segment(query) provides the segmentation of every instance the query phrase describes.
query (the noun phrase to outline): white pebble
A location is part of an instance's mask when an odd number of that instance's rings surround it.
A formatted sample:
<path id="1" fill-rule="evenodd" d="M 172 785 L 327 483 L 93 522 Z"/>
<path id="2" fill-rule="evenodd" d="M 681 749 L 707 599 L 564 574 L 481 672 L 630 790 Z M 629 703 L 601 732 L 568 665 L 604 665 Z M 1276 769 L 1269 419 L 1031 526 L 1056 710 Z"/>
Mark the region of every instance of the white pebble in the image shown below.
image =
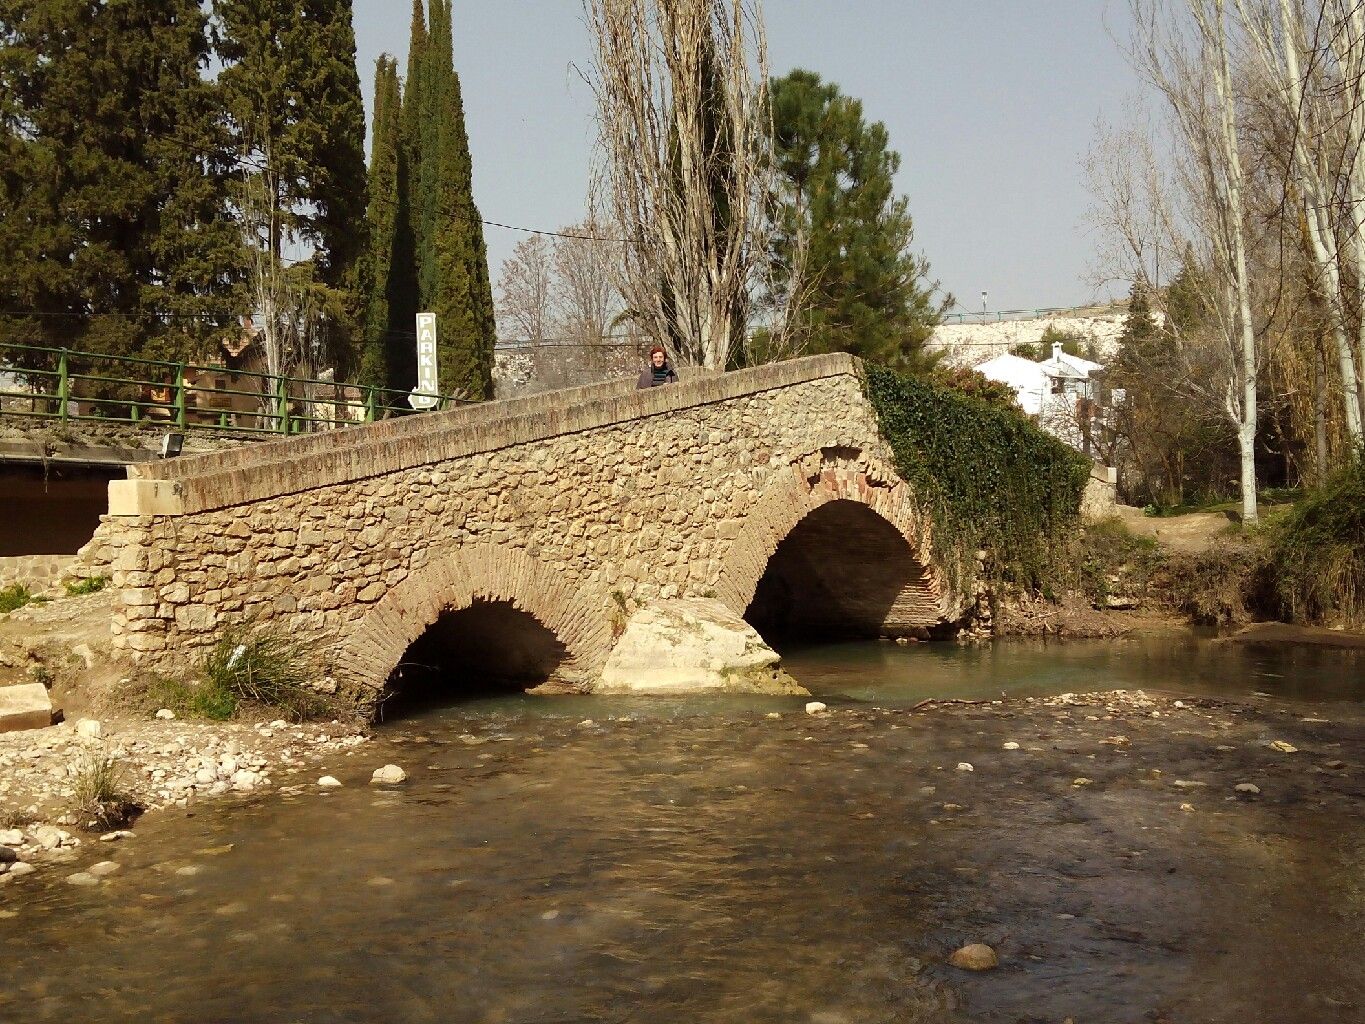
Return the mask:
<path id="1" fill-rule="evenodd" d="M 804 709 L 808 715 L 814 715 L 827 711 L 827 705 L 819 701 L 806 702 Z"/>
<path id="2" fill-rule="evenodd" d="M 317 786 L 324 788 L 336 788 L 342 786 L 342 783 L 334 777 L 329 775 L 321 777 L 317 781 Z"/>

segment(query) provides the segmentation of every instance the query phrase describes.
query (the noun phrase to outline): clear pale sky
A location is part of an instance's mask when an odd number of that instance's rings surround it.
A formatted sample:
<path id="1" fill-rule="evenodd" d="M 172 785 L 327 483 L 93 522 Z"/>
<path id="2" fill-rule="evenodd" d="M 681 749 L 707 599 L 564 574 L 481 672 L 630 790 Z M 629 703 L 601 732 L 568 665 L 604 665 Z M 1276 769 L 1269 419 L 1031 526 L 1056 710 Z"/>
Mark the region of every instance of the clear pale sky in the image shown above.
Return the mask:
<path id="1" fill-rule="evenodd" d="M 1100 298 L 1086 282 L 1093 246 L 1083 219 L 1088 200 L 1080 168 L 1099 117 L 1119 119 L 1125 99 L 1140 90 L 1109 32 L 1125 32 L 1127 4 L 1114 0 L 765 0 L 771 66 L 776 75 L 800 66 L 816 71 L 862 101 L 868 119 L 883 121 L 902 160 L 897 189 L 908 197 L 915 224 L 915 247 L 930 259 L 933 274 L 966 308 L 980 310 L 982 289 L 988 291 L 990 309 L 1074 305 Z M 590 61 L 591 44 L 578 0 L 454 0 L 456 68 L 461 77 L 473 161 L 475 197 L 484 219 L 550 229 L 581 218 L 594 140 L 593 97 L 575 69 Z M 406 59 L 410 4 L 404 0 L 354 0 L 355 24 L 362 81 L 370 102 L 374 60 L 383 51 Z M 490 267 L 496 282 L 502 262 L 523 234 L 487 227 Z"/>

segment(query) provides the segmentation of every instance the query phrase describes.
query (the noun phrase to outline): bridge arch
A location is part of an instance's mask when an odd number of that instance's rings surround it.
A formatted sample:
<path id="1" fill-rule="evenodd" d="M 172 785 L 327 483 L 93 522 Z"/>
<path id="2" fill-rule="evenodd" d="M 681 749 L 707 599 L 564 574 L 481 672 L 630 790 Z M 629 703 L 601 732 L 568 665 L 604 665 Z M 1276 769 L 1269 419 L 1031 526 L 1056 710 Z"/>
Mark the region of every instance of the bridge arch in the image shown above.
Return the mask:
<path id="1" fill-rule="evenodd" d="M 522 549 L 481 543 L 436 555 L 373 605 L 338 649 L 335 672 L 371 703 L 379 697 L 407 652 L 434 628 L 461 615 L 468 623 L 468 632 L 482 636 L 484 644 L 496 643 L 500 630 L 516 630 L 516 647 L 528 653 L 527 667 L 543 660 L 558 679 L 581 679 L 603 660 L 612 640 L 605 599 L 591 588 L 571 583 L 549 565 Z"/>
<path id="2" fill-rule="evenodd" d="M 731 547 L 717 587 L 717 595 L 764 634 L 837 635 L 920 635 L 956 617 L 954 602 L 932 558 L 931 526 L 920 513 L 909 487 L 890 468 L 856 448 L 830 447 L 799 461 L 778 474 L 750 506 L 742 527 Z"/>

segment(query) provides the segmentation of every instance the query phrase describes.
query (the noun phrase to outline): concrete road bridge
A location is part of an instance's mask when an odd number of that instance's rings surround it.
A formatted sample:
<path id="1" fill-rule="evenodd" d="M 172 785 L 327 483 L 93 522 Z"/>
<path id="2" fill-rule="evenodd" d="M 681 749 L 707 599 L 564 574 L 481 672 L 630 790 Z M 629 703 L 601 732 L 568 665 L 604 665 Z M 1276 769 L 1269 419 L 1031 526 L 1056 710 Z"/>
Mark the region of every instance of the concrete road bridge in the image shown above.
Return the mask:
<path id="1" fill-rule="evenodd" d="M 436 661 L 476 675 L 482 671 L 531 683 L 553 677 L 592 685 L 628 615 L 651 602 L 681 597 L 718 599 L 765 635 L 921 635 L 950 626 L 963 609 L 931 558 L 931 526 L 895 469 L 862 386 L 859 361 L 837 353 L 687 380 L 676 385 L 636 392 L 631 381 L 616 381 L 138 466 L 110 485 L 110 509 L 92 545 L 112 565 L 115 646 L 147 666 L 183 670 L 235 622 L 274 623 L 323 646 L 338 686 L 362 699 L 381 693 L 403 661 Z"/>

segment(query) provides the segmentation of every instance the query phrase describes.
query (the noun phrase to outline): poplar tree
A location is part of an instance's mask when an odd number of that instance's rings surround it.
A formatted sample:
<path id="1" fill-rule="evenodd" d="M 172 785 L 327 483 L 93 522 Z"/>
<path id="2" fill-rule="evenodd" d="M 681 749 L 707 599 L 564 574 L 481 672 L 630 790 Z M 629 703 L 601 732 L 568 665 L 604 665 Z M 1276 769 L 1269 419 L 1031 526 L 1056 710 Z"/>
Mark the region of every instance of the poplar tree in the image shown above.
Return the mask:
<path id="1" fill-rule="evenodd" d="M 210 58 L 205 19 L 197 0 L 129 0 L 116 4 L 84 0 L 40 3 L 0 0 L 0 309 L 24 314 L 0 316 L 0 340 L 177 359 L 192 357 L 213 332 L 229 323 L 237 239 L 223 197 L 228 155 L 217 122 L 216 87 L 202 76 Z"/>
<path id="2" fill-rule="evenodd" d="M 938 322 L 941 307 L 934 301 L 934 285 L 927 281 L 928 263 L 911 252 L 913 226 L 905 197 L 895 195 L 893 179 L 901 158 L 891 147 L 884 124 L 865 121 L 861 104 L 812 72 L 798 69 L 771 83 L 775 154 L 783 185 L 774 205 L 774 243 L 778 267 L 792 266 L 804 238 L 807 352 L 844 351 L 907 370 L 925 366 L 924 347 Z"/>

